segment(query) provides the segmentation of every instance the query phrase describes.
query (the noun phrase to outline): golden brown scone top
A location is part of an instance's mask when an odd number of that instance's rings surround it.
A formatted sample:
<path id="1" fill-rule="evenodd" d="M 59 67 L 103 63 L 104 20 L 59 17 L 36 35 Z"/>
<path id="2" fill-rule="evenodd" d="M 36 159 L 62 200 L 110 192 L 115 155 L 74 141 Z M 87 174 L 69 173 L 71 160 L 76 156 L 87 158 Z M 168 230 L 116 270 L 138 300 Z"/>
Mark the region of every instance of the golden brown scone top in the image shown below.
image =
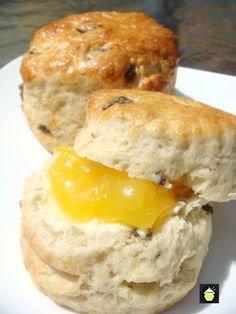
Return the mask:
<path id="1" fill-rule="evenodd" d="M 227 132 L 231 132 L 236 133 L 236 116 L 210 106 L 182 97 L 169 95 L 157 92 L 151 92 L 136 90 L 100 90 L 95 92 L 89 97 L 86 110 L 87 120 L 99 119 L 105 121 L 115 119 L 128 120 L 132 123 L 134 128 L 144 128 L 154 136 L 158 136 L 167 134 L 173 138 L 194 138 L 202 136 L 219 136 Z"/>
<path id="2" fill-rule="evenodd" d="M 160 25 L 153 19 L 139 12 L 128 13 L 110 12 L 91 12 L 82 14 L 69 16 L 47 25 L 39 29 L 35 34 L 28 51 L 24 56 L 21 68 L 21 73 L 24 81 L 29 82 L 39 77 L 55 73 L 59 73 L 63 79 L 74 78 L 78 75 L 87 75 L 91 77 L 98 77 L 104 81 L 111 83 L 122 80 L 132 85 L 138 75 L 145 77 L 145 71 L 150 72 L 150 67 L 155 74 L 152 79 L 145 82 L 145 79 L 139 88 L 153 90 L 160 89 L 176 66 L 178 61 L 178 46 L 177 41 L 172 32 Z"/>

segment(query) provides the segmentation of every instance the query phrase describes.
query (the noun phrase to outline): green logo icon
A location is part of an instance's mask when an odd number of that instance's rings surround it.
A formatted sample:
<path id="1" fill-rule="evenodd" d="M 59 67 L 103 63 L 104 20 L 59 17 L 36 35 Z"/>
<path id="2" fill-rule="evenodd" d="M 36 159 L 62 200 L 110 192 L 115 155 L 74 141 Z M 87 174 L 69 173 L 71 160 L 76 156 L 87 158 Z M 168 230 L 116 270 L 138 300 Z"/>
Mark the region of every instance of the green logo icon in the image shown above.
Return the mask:
<path id="1" fill-rule="evenodd" d="M 204 291 L 204 297 L 207 302 L 210 302 L 214 300 L 215 295 L 215 291 L 213 290 L 212 290 L 209 286 L 208 289 Z M 214 290 L 214 287 L 213 288 Z"/>
<path id="2" fill-rule="evenodd" d="M 200 284 L 199 287 L 199 299 L 200 303 L 219 303 L 219 284 L 207 283 L 209 284 Z"/>

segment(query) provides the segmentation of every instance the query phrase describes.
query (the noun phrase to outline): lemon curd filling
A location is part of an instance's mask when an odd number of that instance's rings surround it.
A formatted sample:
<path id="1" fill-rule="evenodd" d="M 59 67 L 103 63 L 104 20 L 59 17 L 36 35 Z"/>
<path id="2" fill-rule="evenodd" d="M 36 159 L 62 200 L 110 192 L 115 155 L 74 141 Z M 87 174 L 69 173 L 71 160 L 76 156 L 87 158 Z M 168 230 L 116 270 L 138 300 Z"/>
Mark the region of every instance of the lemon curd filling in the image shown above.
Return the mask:
<path id="1" fill-rule="evenodd" d="M 74 222 L 83 223 L 95 218 L 108 223 L 119 223 L 142 229 L 151 228 L 156 228 L 163 224 L 168 217 L 173 213 L 173 208 L 177 205 L 178 201 L 173 190 L 144 179 L 130 178 L 126 172 L 113 169 L 85 158 L 78 156 L 72 148 L 64 147 L 60 147 L 55 150 L 57 154 L 53 163 L 49 166 L 48 171 L 53 196 L 56 200 L 64 214 L 70 217 Z"/>

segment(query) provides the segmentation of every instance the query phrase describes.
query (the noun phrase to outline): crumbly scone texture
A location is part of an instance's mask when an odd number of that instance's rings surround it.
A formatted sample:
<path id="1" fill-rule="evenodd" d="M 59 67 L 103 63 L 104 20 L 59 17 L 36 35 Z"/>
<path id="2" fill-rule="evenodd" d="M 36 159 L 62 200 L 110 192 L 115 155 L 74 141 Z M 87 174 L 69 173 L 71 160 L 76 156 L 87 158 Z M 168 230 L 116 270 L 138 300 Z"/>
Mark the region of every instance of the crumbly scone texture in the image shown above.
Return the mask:
<path id="1" fill-rule="evenodd" d="M 209 106 L 184 98 L 160 93 L 132 90 L 101 90 L 92 94 L 88 101 L 86 109 L 87 118 L 84 127 L 78 135 L 75 142 L 75 149 L 79 155 L 117 169 L 127 171 L 131 177 L 144 178 L 158 183 L 161 177 L 174 181 L 182 182 L 203 198 L 209 201 L 224 201 L 236 199 L 236 117 L 230 114 Z"/>
<path id="2" fill-rule="evenodd" d="M 133 88 L 158 91 L 172 92 L 174 87 L 178 57 L 178 43 L 172 32 L 159 24 L 153 19 L 140 12 L 123 13 L 119 12 L 92 12 L 69 16 L 42 27 L 35 34 L 30 44 L 29 49 L 23 57 L 21 68 L 21 74 L 24 82 L 23 97 L 23 108 L 32 129 L 44 146 L 50 150 L 56 145 L 72 145 L 75 135 L 84 123 L 84 107 L 88 96 L 91 92 L 103 88 Z"/>
<path id="3" fill-rule="evenodd" d="M 141 236 L 133 229 L 127 226 L 116 224 L 107 224 L 94 220 L 88 223 L 77 224 L 66 218 L 52 199 L 50 195 L 50 185 L 46 175 L 43 171 L 33 175 L 27 179 L 22 204 L 22 246 L 25 263 L 36 285 L 45 293 L 58 303 L 69 307 L 81 313 L 112 313 L 116 314 L 131 313 L 151 314 L 162 311 L 184 297 L 196 282 L 202 263 L 207 251 L 212 229 L 211 222 L 211 215 L 199 207 L 193 208 L 191 212 L 186 216 L 178 214 L 172 216 L 163 226 L 160 230 Z"/>

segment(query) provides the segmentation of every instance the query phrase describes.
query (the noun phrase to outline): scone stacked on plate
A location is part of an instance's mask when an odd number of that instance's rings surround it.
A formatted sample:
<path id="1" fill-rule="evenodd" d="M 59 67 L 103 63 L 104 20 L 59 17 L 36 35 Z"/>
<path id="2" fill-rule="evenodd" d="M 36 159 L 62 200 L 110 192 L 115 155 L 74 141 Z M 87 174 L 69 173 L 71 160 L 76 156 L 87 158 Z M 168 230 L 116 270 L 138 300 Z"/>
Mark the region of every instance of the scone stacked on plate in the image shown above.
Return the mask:
<path id="1" fill-rule="evenodd" d="M 102 90 L 91 94 L 86 109 L 86 122 L 76 139 L 74 147 L 58 147 L 43 170 L 32 175 L 26 180 L 22 210 L 22 246 L 25 263 L 36 285 L 56 302 L 82 313 L 133 313 L 148 314 L 157 313 L 166 309 L 185 296 L 195 284 L 207 250 L 212 231 L 210 207 L 207 202 L 236 199 L 236 117 L 212 107 L 179 97 L 171 96 L 160 93 L 131 90 Z"/>
<path id="2" fill-rule="evenodd" d="M 103 88 L 134 88 L 144 90 L 163 91 L 169 93 L 173 91 L 178 61 L 178 48 L 177 41 L 172 32 L 159 24 L 153 19 L 141 13 L 97 12 L 91 12 L 82 14 L 69 16 L 45 26 L 37 31 L 31 43 L 28 51 L 23 57 L 21 68 L 21 73 L 23 80 L 23 108 L 28 121 L 31 128 L 42 144 L 50 151 L 57 145 L 72 145 L 75 137 L 83 125 L 85 118 L 84 107 L 88 96 L 91 92 Z"/>

